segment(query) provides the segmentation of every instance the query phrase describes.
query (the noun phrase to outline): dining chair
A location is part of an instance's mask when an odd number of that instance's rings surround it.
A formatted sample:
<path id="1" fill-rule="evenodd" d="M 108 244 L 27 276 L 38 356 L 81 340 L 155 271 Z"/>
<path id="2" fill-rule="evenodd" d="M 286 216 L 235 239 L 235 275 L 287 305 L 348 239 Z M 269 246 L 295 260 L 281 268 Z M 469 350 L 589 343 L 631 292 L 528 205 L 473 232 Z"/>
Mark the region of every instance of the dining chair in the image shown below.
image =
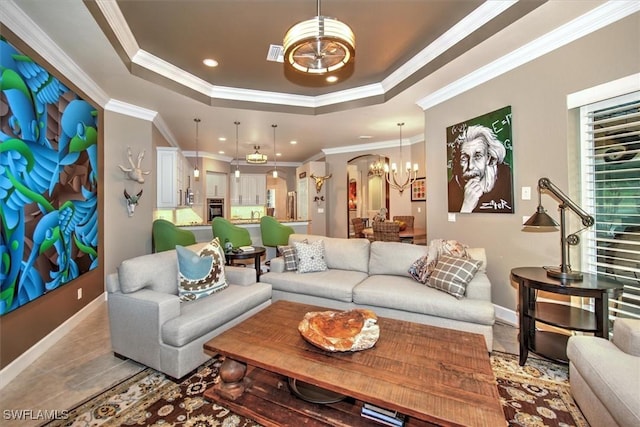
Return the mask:
<path id="1" fill-rule="evenodd" d="M 352 218 L 352 221 L 354 233 L 354 237 L 357 238 L 363 238 L 365 237 L 364 233 L 365 225 L 363 218 Z"/>
<path id="2" fill-rule="evenodd" d="M 372 226 L 373 230 L 373 235 L 374 241 L 381 241 L 400 242 L 399 231 L 399 224 L 396 222 L 373 222 Z"/>
<path id="3" fill-rule="evenodd" d="M 393 221 L 400 221 L 405 223 L 406 225 L 406 229 L 413 229 L 414 227 L 414 216 L 393 216 Z M 407 243 L 412 243 L 414 242 L 413 237 L 408 237 L 406 238 L 401 238 L 401 241 Z M 404 227 L 403 230 L 405 229 Z"/>

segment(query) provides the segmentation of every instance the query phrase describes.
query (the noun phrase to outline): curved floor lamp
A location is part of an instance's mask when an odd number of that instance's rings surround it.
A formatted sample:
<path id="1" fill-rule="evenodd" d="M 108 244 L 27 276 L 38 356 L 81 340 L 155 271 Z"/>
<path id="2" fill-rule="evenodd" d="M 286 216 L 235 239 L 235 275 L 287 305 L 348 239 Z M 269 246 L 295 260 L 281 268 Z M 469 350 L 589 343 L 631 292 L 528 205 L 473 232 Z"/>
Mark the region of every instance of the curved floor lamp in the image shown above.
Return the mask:
<path id="1" fill-rule="evenodd" d="M 561 248 L 561 263 L 559 268 L 555 268 L 545 267 L 548 276 L 562 280 L 582 280 L 583 276 L 582 272 L 571 269 L 569 262 L 569 246 L 574 246 L 578 244 L 580 240 L 577 234 L 584 229 L 594 225 L 595 219 L 579 207 L 575 203 L 547 178 L 540 178 L 538 182 L 538 197 L 539 201 L 537 210 L 524 224 L 524 231 L 528 228 L 555 230 L 558 225 L 556 221 L 548 215 L 541 203 L 541 193 L 546 190 L 560 200 L 559 206 L 560 212 Z M 570 208 L 575 214 L 579 216 L 585 228 L 581 229 L 576 233 L 566 235 L 565 209 Z"/>

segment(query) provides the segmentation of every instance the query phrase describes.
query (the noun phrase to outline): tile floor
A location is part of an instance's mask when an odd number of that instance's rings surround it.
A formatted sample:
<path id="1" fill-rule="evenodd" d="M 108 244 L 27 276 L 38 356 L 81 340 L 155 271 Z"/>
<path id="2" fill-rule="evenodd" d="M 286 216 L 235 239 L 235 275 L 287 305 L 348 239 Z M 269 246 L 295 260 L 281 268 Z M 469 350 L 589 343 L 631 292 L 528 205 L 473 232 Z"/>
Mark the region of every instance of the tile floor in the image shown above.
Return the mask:
<path id="1" fill-rule="evenodd" d="M 111 353 L 106 301 L 87 317 L 86 321 L 66 335 L 12 381 L 0 390 L 0 426 L 36 426 L 44 423 L 43 419 L 27 419 L 17 420 L 11 419 L 12 414 L 11 410 L 32 410 L 31 414 L 22 413 L 29 418 L 37 418 L 38 411 L 62 411 L 68 409 L 141 370 L 143 366 L 131 361 L 118 359 Z M 494 350 L 518 354 L 517 329 L 509 325 L 498 323 L 494 326 Z"/>

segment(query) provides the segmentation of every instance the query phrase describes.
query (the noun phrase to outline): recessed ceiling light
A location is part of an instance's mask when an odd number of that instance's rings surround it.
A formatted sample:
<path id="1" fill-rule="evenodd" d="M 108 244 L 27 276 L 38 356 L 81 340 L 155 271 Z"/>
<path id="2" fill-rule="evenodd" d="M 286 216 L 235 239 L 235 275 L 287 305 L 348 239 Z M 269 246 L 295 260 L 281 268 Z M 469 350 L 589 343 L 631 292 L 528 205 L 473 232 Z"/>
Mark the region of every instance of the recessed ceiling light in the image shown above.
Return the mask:
<path id="1" fill-rule="evenodd" d="M 281 157 L 282 155 L 282 153 L 278 153 L 280 152 L 276 153 L 277 158 L 278 157 Z"/>
<path id="2" fill-rule="evenodd" d="M 208 59 L 204 59 L 203 62 L 206 66 L 211 67 L 217 67 L 219 62 L 213 59 L 207 58 Z"/>
<path id="3" fill-rule="evenodd" d="M 363 135 L 359 136 L 359 139 L 370 139 L 373 137 L 370 135 Z"/>
<path id="4" fill-rule="evenodd" d="M 291 142 L 290 140 L 290 144 L 294 145 L 298 143 L 297 142 L 296 140 L 292 140 Z"/>
<path id="5" fill-rule="evenodd" d="M 219 137 L 218 140 L 223 142 L 227 140 L 226 137 Z"/>
<path id="6" fill-rule="evenodd" d="M 338 77 L 336 76 L 328 76 L 326 79 L 326 81 L 330 83 L 334 83 L 334 82 L 338 81 Z"/>

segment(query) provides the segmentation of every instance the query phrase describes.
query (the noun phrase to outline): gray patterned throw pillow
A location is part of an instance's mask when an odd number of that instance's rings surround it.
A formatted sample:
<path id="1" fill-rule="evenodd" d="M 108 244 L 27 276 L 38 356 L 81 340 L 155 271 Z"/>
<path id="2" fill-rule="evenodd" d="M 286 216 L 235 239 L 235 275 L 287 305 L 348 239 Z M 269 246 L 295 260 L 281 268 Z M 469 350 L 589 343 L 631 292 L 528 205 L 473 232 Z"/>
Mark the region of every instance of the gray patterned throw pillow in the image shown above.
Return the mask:
<path id="1" fill-rule="evenodd" d="M 279 255 L 284 258 L 284 267 L 285 271 L 294 271 L 298 269 L 298 262 L 296 254 L 296 250 L 294 246 L 279 246 L 277 247 Z"/>
<path id="2" fill-rule="evenodd" d="M 323 240 L 318 240 L 311 243 L 299 242 L 294 242 L 298 259 L 298 273 L 304 273 L 322 271 L 327 270 L 327 265 L 325 259 L 324 243 Z"/>
<path id="3" fill-rule="evenodd" d="M 459 299 L 464 297 L 468 283 L 471 281 L 481 265 L 481 261 L 454 257 L 444 255 L 439 258 L 434 270 L 429 277 L 427 284 L 429 286 L 446 292 L 454 296 Z"/>

